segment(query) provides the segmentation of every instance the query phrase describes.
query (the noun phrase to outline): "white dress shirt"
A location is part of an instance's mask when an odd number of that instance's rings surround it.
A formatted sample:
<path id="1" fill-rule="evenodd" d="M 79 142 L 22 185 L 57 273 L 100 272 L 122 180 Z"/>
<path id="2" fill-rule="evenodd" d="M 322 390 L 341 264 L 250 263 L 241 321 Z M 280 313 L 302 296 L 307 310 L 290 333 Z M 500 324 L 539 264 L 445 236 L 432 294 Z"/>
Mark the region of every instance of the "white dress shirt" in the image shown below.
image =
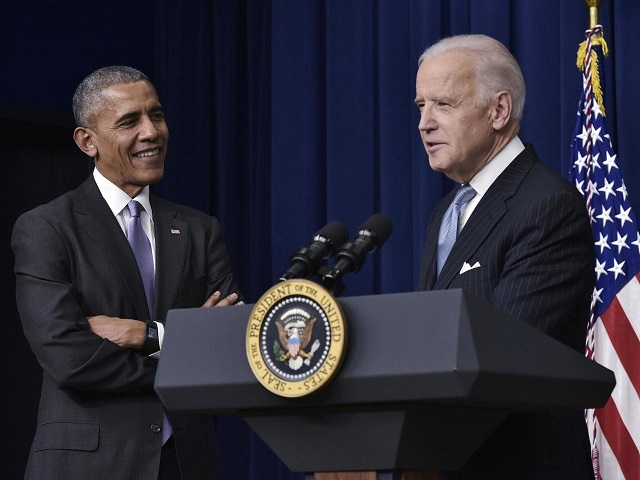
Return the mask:
<path id="1" fill-rule="evenodd" d="M 473 177 L 469 183 L 476 192 L 476 196 L 469 201 L 461 212 L 460 221 L 460 229 L 463 228 L 472 213 L 484 195 L 499 176 L 507 167 L 525 148 L 520 138 L 516 135 L 502 150 Z"/>

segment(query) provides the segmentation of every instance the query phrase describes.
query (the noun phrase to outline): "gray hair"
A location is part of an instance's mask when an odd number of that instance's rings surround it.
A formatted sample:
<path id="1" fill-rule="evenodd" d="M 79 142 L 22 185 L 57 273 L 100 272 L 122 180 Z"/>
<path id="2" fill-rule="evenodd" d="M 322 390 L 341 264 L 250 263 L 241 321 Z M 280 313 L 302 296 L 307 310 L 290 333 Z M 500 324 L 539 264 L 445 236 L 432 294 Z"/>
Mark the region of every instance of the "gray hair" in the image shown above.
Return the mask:
<path id="1" fill-rule="evenodd" d="M 478 79 L 478 99 L 482 106 L 487 106 L 493 95 L 500 91 L 505 90 L 510 93 L 513 104 L 512 118 L 519 123 L 523 113 L 526 89 L 521 69 L 513 56 L 503 44 L 489 36 L 477 34 L 468 34 L 449 37 L 440 40 L 425 50 L 419 58 L 418 65 L 427 59 L 453 52 L 466 52 L 474 54 L 475 62 L 475 68 Z"/>
<path id="2" fill-rule="evenodd" d="M 149 79 L 145 74 L 134 68 L 126 66 L 108 66 L 99 69 L 90 74 L 80 83 L 75 92 L 73 98 L 73 111 L 77 127 L 88 127 L 93 126 L 98 108 L 105 104 L 102 95 L 102 91 L 114 85 L 133 83 L 140 81 L 149 81 Z"/>

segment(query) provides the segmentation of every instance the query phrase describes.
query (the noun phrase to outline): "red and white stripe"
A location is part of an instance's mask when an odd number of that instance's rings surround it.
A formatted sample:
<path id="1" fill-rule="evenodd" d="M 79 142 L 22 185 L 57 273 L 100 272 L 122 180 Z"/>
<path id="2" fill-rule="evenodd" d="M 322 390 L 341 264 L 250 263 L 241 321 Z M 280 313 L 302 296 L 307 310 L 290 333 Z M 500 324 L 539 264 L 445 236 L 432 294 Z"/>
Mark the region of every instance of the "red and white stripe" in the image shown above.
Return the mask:
<path id="1" fill-rule="evenodd" d="M 607 480 L 625 479 L 629 480 L 640 479 L 640 272 L 622 288 L 609 307 L 597 320 L 594 327 L 595 347 L 595 360 L 615 373 L 616 385 L 608 402 L 603 408 L 590 411 L 587 417 L 592 443 L 596 448 L 597 456 L 593 465 L 598 479 Z"/>

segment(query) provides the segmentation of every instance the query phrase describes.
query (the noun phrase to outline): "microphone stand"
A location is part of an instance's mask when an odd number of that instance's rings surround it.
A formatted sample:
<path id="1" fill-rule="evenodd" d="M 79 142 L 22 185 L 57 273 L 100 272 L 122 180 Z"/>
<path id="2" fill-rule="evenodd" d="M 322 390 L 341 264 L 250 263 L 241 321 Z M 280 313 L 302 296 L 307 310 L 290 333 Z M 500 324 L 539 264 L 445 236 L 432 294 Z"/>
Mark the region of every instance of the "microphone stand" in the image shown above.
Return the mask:
<path id="1" fill-rule="evenodd" d="M 329 277 L 325 276 L 331 271 L 327 266 L 323 266 L 318 269 L 317 274 L 322 280 L 323 286 L 332 294 L 334 298 L 337 298 L 344 292 L 345 288 L 344 283 L 341 276 L 337 276 Z"/>

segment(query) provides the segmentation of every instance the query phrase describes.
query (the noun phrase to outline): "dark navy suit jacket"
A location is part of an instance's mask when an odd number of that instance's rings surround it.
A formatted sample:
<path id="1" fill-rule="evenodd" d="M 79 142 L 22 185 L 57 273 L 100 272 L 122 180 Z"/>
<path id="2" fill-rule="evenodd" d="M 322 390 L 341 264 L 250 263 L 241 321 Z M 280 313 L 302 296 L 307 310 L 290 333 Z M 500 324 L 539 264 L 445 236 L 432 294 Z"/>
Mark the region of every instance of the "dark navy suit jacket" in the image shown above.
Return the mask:
<path id="1" fill-rule="evenodd" d="M 532 146 L 528 147 L 502 172 L 477 205 L 461 232 L 439 276 L 436 272 L 436 255 L 439 227 L 445 211 L 453 199 L 455 189 L 436 206 L 429 223 L 418 288 L 422 290 L 461 288 L 498 307 L 518 320 L 528 323 L 561 342 L 582 353 L 584 348 L 591 296 L 595 282 L 595 254 L 591 228 L 583 197 L 573 185 L 540 162 Z M 593 479 L 589 454 L 589 445 L 582 411 L 514 415 L 510 416 L 468 463 L 461 474 L 461 478 L 558 479 Z M 469 266 L 480 265 L 461 273 L 465 261 Z"/>

